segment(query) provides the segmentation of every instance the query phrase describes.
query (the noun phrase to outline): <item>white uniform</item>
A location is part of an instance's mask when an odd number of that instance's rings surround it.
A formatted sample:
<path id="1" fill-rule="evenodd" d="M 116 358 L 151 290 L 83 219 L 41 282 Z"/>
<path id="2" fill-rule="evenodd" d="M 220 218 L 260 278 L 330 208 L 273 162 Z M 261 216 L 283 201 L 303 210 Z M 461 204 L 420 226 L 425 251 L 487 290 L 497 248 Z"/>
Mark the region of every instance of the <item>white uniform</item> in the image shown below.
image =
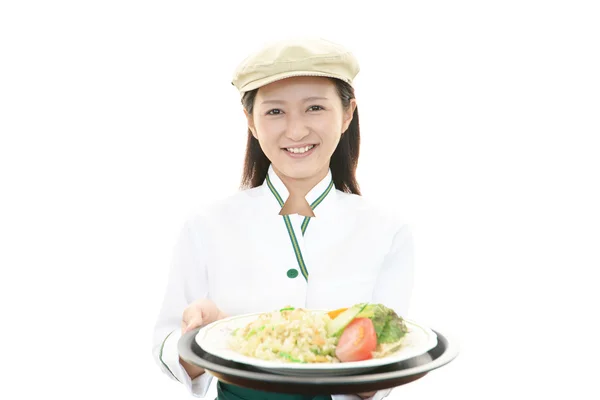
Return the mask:
<path id="1" fill-rule="evenodd" d="M 380 211 L 361 197 L 335 190 L 330 173 L 306 195 L 306 199 L 313 208 L 315 217 L 311 218 L 295 215 L 283 217 L 279 213 L 288 194 L 286 187 L 270 166 L 264 185 L 240 192 L 211 207 L 204 213 L 187 222 L 175 248 L 175 255 L 164 300 L 155 329 L 153 353 L 158 364 L 166 374 L 184 384 L 194 396 L 204 397 L 215 389 L 216 379 L 206 373 L 192 381 L 179 363 L 177 343 L 181 335 L 181 320 L 184 309 L 197 298 L 209 298 L 228 316 L 247 313 L 271 311 L 287 305 L 320 309 L 336 309 L 362 302 L 382 303 L 402 316 L 407 316 L 413 281 L 413 244 L 409 227 L 390 214 Z M 385 390 L 375 394 L 375 400 L 385 397 L 391 391 Z M 353 397 L 334 395 L 334 400 Z"/>

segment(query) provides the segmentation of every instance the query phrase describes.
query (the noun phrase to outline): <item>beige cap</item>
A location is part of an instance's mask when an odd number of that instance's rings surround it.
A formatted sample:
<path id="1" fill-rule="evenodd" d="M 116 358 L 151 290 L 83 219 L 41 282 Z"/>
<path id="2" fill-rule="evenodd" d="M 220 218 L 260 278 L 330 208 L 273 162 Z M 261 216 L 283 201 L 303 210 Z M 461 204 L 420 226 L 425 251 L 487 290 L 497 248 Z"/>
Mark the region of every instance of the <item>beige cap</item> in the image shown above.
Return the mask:
<path id="1" fill-rule="evenodd" d="M 346 49 L 340 45 L 323 39 L 289 39 L 272 43 L 246 58 L 237 68 L 234 74 L 232 83 L 242 94 L 275 81 L 295 76 L 320 76 L 336 78 L 351 84 L 359 71 L 359 66 L 355 57 Z"/>

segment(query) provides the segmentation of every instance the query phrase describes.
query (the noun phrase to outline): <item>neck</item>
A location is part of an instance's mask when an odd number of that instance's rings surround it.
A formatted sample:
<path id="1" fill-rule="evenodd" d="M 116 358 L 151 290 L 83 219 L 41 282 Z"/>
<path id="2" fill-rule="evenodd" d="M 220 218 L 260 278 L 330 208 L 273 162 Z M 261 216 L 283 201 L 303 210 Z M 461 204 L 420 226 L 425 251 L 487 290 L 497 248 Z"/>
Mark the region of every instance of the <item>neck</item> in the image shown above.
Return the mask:
<path id="1" fill-rule="evenodd" d="M 317 185 L 321 181 L 327 176 L 329 170 L 328 167 L 325 167 L 312 176 L 307 178 L 293 178 L 286 176 L 274 167 L 273 169 L 274 171 L 284 184 L 288 190 L 290 196 L 295 197 L 300 196 L 305 197 L 307 193 Z"/>

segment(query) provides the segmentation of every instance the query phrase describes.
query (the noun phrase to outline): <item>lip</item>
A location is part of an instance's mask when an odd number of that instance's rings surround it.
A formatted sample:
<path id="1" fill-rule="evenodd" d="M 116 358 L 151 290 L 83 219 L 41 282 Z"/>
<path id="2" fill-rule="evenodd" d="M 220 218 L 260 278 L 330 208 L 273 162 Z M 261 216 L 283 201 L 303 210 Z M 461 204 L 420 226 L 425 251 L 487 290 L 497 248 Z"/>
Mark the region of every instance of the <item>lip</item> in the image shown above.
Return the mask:
<path id="1" fill-rule="evenodd" d="M 314 152 L 317 147 L 318 149 L 318 144 L 307 144 L 305 145 L 297 146 L 282 148 L 281 150 L 290 157 L 293 158 L 304 158 L 309 156 Z M 314 147 L 313 148 L 303 153 L 292 153 L 288 151 L 287 152 L 287 148 L 300 148 L 304 147 L 312 145 Z"/>

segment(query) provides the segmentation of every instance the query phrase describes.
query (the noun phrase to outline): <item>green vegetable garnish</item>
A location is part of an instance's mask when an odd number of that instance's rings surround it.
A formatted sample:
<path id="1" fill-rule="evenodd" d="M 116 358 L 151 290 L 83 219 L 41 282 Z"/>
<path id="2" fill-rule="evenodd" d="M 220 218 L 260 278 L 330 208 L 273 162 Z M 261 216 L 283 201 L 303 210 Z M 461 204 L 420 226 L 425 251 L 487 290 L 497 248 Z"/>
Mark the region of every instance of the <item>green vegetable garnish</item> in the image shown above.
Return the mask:
<path id="1" fill-rule="evenodd" d="M 335 348 L 326 351 L 322 351 L 318 348 L 313 348 L 309 350 L 315 355 L 330 356 L 334 356 L 335 354 Z"/>
<path id="2" fill-rule="evenodd" d="M 287 307 L 289 308 L 284 308 L 280 309 L 280 312 L 285 311 L 292 311 L 296 309 L 293 307 Z"/>
<path id="3" fill-rule="evenodd" d="M 293 362 L 302 363 L 306 363 L 300 360 L 295 358 L 288 353 L 279 351 L 278 355 L 281 357 L 283 357 Z"/>
<path id="4" fill-rule="evenodd" d="M 393 310 L 386 307 L 381 304 L 369 304 L 361 311 L 357 317 L 361 318 L 362 317 L 369 318 L 373 323 L 377 336 L 377 340 L 378 344 L 391 343 L 398 341 L 408 332 L 408 330 L 402 318 L 397 315 Z"/>
<path id="5" fill-rule="evenodd" d="M 326 327 L 327 332 L 328 336 L 333 337 L 340 337 L 347 325 L 351 323 L 366 308 L 367 304 L 363 303 L 364 304 L 357 304 L 347 309 L 336 317 L 336 318 L 327 322 Z"/>
<path id="6" fill-rule="evenodd" d="M 259 328 L 250 330 L 250 331 L 246 336 L 245 338 L 247 339 L 251 337 L 261 331 L 265 329 L 266 326 L 264 325 L 260 327 Z"/>
<path id="7" fill-rule="evenodd" d="M 408 330 L 403 320 L 399 317 L 389 319 L 384 328 L 381 334 L 378 338 L 378 343 L 382 344 L 385 343 L 393 343 L 398 341 L 406 334 Z"/>

